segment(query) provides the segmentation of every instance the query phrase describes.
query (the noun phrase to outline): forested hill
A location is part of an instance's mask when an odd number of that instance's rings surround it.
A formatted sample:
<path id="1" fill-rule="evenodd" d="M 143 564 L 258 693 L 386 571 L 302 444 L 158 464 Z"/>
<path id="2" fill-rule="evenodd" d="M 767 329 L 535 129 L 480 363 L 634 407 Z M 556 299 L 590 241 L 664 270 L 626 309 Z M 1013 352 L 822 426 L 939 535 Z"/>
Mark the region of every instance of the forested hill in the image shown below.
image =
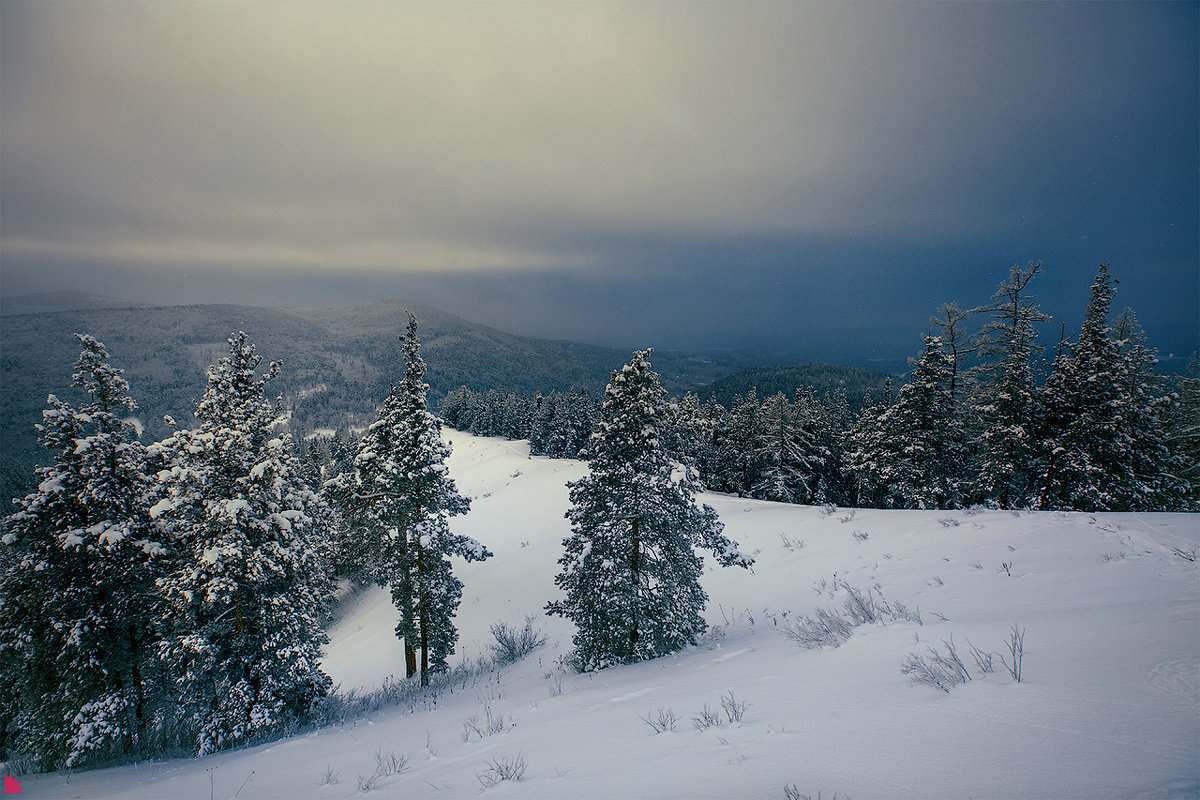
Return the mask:
<path id="1" fill-rule="evenodd" d="M 810 363 L 802 365 L 751 368 L 721 378 L 697 391 L 703 401 L 712 398 L 728 409 L 732 407 L 734 399 L 739 396 L 744 397 L 752 390 L 756 391 L 759 401 L 763 401 L 780 392 L 791 398 L 799 387 L 809 387 L 820 397 L 839 388 L 844 389 L 851 409 L 856 411 L 861 407 L 865 391 L 869 390 L 877 401 L 882 400 L 884 384 L 888 376 L 882 372 L 849 366 Z"/>
<path id="2" fill-rule="evenodd" d="M 37 450 L 35 428 L 50 392 L 72 402 L 71 371 L 80 349 L 73 333 L 90 333 L 107 346 L 113 364 L 124 370 L 146 429 L 142 439 L 154 442 L 168 433 L 162 417 L 170 413 L 182 426 L 190 423 L 194 402 L 203 392 L 207 367 L 228 353 L 227 336 L 244 329 L 265 361 L 282 361 L 281 375 L 273 388 L 293 411 L 294 432 L 367 423 L 403 369 L 400 340 L 410 310 L 418 319 L 433 409 L 445 393 L 463 384 L 477 391 L 545 392 L 578 389 L 600 394 L 612 371 L 628 361 L 629 352 L 563 341 L 542 340 L 512 335 L 415 302 L 397 299 L 337 309 L 282 309 L 227 305 L 143 306 L 94 295 L 68 292 L 4 299 L 0 325 L 0 513 L 7 513 L 9 498 L 30 489 Z M 732 355 L 705 356 L 655 351 L 654 364 L 668 390 L 677 394 L 709 383 L 748 365 Z"/>

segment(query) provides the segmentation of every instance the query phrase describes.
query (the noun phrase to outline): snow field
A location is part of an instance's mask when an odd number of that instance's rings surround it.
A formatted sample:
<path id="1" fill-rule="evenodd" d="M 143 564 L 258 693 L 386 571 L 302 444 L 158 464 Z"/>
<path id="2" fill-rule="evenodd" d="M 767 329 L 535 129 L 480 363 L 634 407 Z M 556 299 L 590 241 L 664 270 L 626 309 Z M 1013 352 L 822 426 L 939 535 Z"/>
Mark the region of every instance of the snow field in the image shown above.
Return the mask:
<path id="1" fill-rule="evenodd" d="M 29 797 L 446 798 L 783 798 L 785 783 L 805 794 L 859 798 L 1001 798 L 1196 797 L 1200 790 L 1200 582 L 1196 564 L 1172 552 L 1198 545 L 1197 517 L 1180 514 L 1088 514 L 820 509 L 704 494 L 742 550 L 758 559 L 753 571 L 708 566 L 704 577 L 711 630 L 700 644 L 674 656 L 585 675 L 562 669 L 556 662 L 570 647 L 571 623 L 543 615 L 566 534 L 567 482 L 585 474 L 582 462 L 529 458 L 525 444 L 446 431 L 455 448 L 448 465 L 461 493 L 474 498 L 470 514 L 452 520 L 453 531 L 476 538 L 496 554 L 486 562 L 454 564 L 465 585 L 454 664 L 486 655 L 493 622 L 521 625 L 530 613 L 549 642 L 524 660 L 430 695 L 419 710 L 390 709 L 265 745 L 194 759 L 157 761 L 83 773 L 27 776 L 21 782 Z M 402 648 L 392 633 L 396 618 L 385 590 L 364 591 L 331 631 L 324 667 L 341 686 L 373 688 L 403 668 Z M 863 625 L 839 648 L 805 649 L 781 633 L 799 615 L 843 604 L 842 581 L 920 610 L 922 621 Z M 910 682 L 899 667 L 909 653 L 923 654 L 952 637 L 974 680 L 946 692 Z M 967 645 L 1002 653 L 1014 622 L 1026 630 L 1023 683 L 1017 684 L 997 661 L 993 674 L 978 674 Z M 747 704 L 743 719 L 698 730 L 692 721 L 706 706 L 720 713 L 723 694 Z M 514 764 L 519 757 L 528 765 L 520 780 L 483 785 L 489 765 Z M 643 720 L 661 708 L 679 717 L 674 730 L 657 733 Z M 407 758 L 406 770 L 373 778 L 392 755 Z"/>

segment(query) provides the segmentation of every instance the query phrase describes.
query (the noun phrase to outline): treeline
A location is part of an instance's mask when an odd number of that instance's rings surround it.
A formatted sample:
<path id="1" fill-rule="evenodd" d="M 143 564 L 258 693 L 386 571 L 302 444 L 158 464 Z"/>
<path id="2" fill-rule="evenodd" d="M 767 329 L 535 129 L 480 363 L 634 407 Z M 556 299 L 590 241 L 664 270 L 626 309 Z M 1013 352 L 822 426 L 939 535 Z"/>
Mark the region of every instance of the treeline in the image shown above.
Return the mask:
<path id="1" fill-rule="evenodd" d="M 1030 283 L 1043 269 L 1037 263 L 1013 268 L 987 305 L 966 310 L 947 303 L 934 319 L 905 386 L 851 399 L 843 387 L 818 395 L 809 386 L 760 398 L 754 387 L 725 405 L 690 394 L 668 402 L 668 434 L 676 457 L 694 465 L 708 489 L 774 501 L 888 508 L 956 508 L 979 504 L 1001 508 L 1095 511 L 1200 509 L 1200 367 L 1194 358 L 1189 374 L 1172 383 L 1155 372 L 1156 360 L 1131 308 L 1113 316 L 1110 306 L 1116 291 L 1107 264 L 1098 271 L 1080 332 L 1057 342 L 1048 361 L 1037 341 L 1038 326 L 1049 318 L 1032 302 Z M 446 398 L 442 414 L 449 425 L 478 434 L 531 439 L 533 453 L 574 458 L 587 439 L 582 428 L 597 417 L 582 400 L 569 412 L 563 397 L 480 394 L 463 387 Z"/>
<path id="2" fill-rule="evenodd" d="M 560 392 L 528 394 L 504 393 L 494 390 L 478 393 L 463 386 L 446 394 L 440 409 L 443 421 L 455 429 L 482 436 L 501 436 L 511 439 L 525 439 L 529 441 L 531 454 L 559 458 L 575 458 L 588 441 L 600 417 L 600 403 L 585 393 Z"/>

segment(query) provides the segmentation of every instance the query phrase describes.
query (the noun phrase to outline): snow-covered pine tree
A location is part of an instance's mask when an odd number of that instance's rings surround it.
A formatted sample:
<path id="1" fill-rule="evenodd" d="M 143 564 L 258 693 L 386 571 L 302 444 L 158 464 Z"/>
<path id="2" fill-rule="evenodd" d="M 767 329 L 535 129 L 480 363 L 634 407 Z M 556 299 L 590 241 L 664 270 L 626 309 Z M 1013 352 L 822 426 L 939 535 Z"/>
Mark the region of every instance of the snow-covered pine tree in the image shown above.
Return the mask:
<path id="1" fill-rule="evenodd" d="M 854 505 L 862 507 L 885 507 L 887 503 L 887 478 L 883 466 L 891 461 L 889 432 L 884 426 L 890 406 L 884 403 L 872 403 L 869 391 L 864 398 L 864 405 L 846 435 L 842 462 L 847 479 L 849 499 Z"/>
<path id="2" fill-rule="evenodd" d="M 759 417 L 761 432 L 759 437 L 757 459 L 760 466 L 759 480 L 752 491 L 754 497 L 782 502 L 811 503 L 814 498 L 820 470 L 828 458 L 817 441 L 818 405 L 810 390 L 799 389 L 793 405 L 781 391 L 763 403 Z"/>
<path id="3" fill-rule="evenodd" d="M 1154 357 L 1141 343 L 1136 323 L 1126 315 L 1123 330 L 1114 331 L 1108 320 L 1115 288 L 1106 263 L 1098 271 L 1077 343 L 1063 343 L 1043 391 L 1044 420 L 1040 438 L 1040 465 L 1038 503 L 1041 508 L 1089 511 L 1128 511 L 1161 510 L 1178 503 L 1178 485 L 1171 473 L 1161 413 L 1166 403 L 1151 374 Z"/>
<path id="4" fill-rule="evenodd" d="M 263 376 L 255 374 L 262 360 L 243 332 L 229 338 L 230 355 L 209 369 L 207 390 L 196 407 L 197 428 L 180 430 L 152 448 L 166 461 L 159 477 L 164 495 L 150 510 L 167 536 L 174 565 L 157 583 L 166 603 L 162 619 L 164 638 L 160 650 L 174 684 L 180 737 L 193 742 L 197 753 L 207 753 L 303 721 L 331 682 L 319 667 L 320 647 L 327 640 L 319 620 L 331 587 L 309 514 L 320 500 L 303 486 L 288 437 L 273 430 L 279 411 L 265 396 L 265 385 L 279 373 L 274 362 Z"/>
<path id="5" fill-rule="evenodd" d="M 978 454 L 973 482 L 975 499 L 1004 508 L 1018 508 L 1028 504 L 1036 473 L 1036 436 L 1040 411 L 1034 361 L 1041 351 L 1037 343 L 1037 325 L 1049 319 L 1032 301 L 1026 290 L 1031 280 L 1043 271 L 1040 262 L 1030 262 L 1027 268 L 1012 267 L 1009 276 L 994 293 L 989 311 L 991 319 L 980 332 L 978 343 L 981 358 L 988 359 L 978 370 L 982 377 L 976 383 L 971 403 L 971 417 L 980 427 L 977 443 Z"/>
<path id="6" fill-rule="evenodd" d="M 91 336 L 77 335 L 82 348 L 71 383 L 86 393 L 86 403 L 77 409 L 51 394 L 40 428 L 40 442 L 53 456 L 52 466 L 38 468 L 39 489 L 18 502 L 20 509 L 6 519 L 0 554 L 0 697 L 1 701 L 0 760 L 21 753 L 41 768 L 68 767 L 108 756 L 130 753 L 150 744 L 162 690 L 155 650 L 153 572 L 160 549 L 147 507 L 153 481 L 146 474 L 147 458 L 133 425 L 125 420 L 135 408 L 121 371 L 109 365 L 106 348 Z"/>
<path id="7" fill-rule="evenodd" d="M 750 490 L 755 498 L 787 503 L 798 502 L 797 491 L 803 491 L 804 477 L 800 467 L 801 445 L 797 438 L 797 430 L 791 405 L 786 395 L 781 391 L 763 402 L 760 412 L 761 435 L 757 443 L 758 447 L 757 458 L 761 466 L 757 483 Z"/>
<path id="8" fill-rule="evenodd" d="M 885 413 L 882 423 L 891 438 L 892 461 L 884 466 L 885 478 L 897 506 L 912 508 L 954 508 L 959 502 L 960 471 L 963 461 L 962 423 L 955 411 L 950 396 L 950 386 L 953 375 L 951 358 L 944 350 L 940 337 L 924 336 L 925 350 L 915 362 L 909 381 L 900 389 L 896 404 Z"/>
<path id="9" fill-rule="evenodd" d="M 555 583 L 566 596 L 547 605 L 548 612 L 571 619 L 578 628 L 574 638 L 576 666 L 587 671 L 672 653 L 695 641 L 707 629 L 701 613 L 708 597 L 698 582 L 703 563 L 694 551 L 697 546 L 711 550 L 720 565 L 750 567 L 753 561 L 722 533 L 723 528 L 712 508 L 695 504 L 696 479 L 692 469 L 673 460 L 665 447 L 665 393 L 649 362 L 650 350 L 635 352 L 630 363 L 612 374 L 602 407 L 602 420 L 584 452 L 591 473 L 569 484 L 571 535 L 566 538 Z"/>
<path id="10" fill-rule="evenodd" d="M 1177 400 L 1165 391 L 1165 379 L 1154 372 L 1158 362 L 1156 351 L 1146 347 L 1147 338 L 1132 309 L 1127 307 L 1118 317 L 1114 332 L 1120 357 L 1118 368 L 1118 396 L 1123 409 L 1121 419 L 1126 427 L 1126 447 L 1129 457 L 1125 460 L 1126 476 L 1124 487 L 1117 490 L 1121 507 L 1140 511 L 1171 510 L 1185 507 L 1186 482 L 1179 477 L 1179 470 L 1169 443 L 1169 417 Z"/>
<path id="11" fill-rule="evenodd" d="M 760 438 L 762 434 L 761 405 L 755 388 L 751 388 L 745 397 L 737 396 L 732 403 L 732 407 L 727 418 L 727 428 L 722 433 L 720 447 L 716 455 L 720 479 L 713 487 L 743 496 L 750 494 L 761 478 L 761 451 Z"/>
<path id="12" fill-rule="evenodd" d="M 452 619 L 461 600 L 462 584 L 453 574 L 449 557 L 455 555 L 470 561 L 492 556 L 477 540 L 450 532 L 448 518 L 468 512 L 470 500 L 460 495 L 444 464 L 451 448 L 442 440 L 440 420 L 427 410 L 425 375 L 426 367 L 420 352 L 416 318 L 410 314 L 406 333 L 402 338 L 406 369 L 404 377 L 393 388 L 380 409 L 379 416 L 362 438 L 353 476 L 348 476 L 350 514 L 368 549 L 375 551 L 374 575 L 379 584 L 389 587 L 400 618 L 394 632 L 405 643 L 407 676 L 417 672 L 416 651 L 420 649 L 420 681 L 428 685 L 430 672 L 445 670 L 458 636 Z"/>
<path id="13" fill-rule="evenodd" d="M 725 444 L 730 434 L 731 425 L 729 411 L 711 396 L 700 408 L 701 424 L 697 427 L 703 434 L 703 439 L 698 441 L 694 455 L 694 460 L 701 482 L 705 487 L 718 491 L 728 491 L 727 476 L 723 470 L 722 454 L 725 450 Z"/>
<path id="14" fill-rule="evenodd" d="M 1178 378 L 1176 395 L 1178 400 L 1171 408 L 1167 420 L 1167 443 L 1172 453 L 1175 474 L 1180 480 L 1185 497 L 1185 507 L 1189 510 L 1200 510 L 1200 354 L 1194 352 L 1189 360 L 1187 373 Z"/>
<path id="15" fill-rule="evenodd" d="M 712 423 L 705 414 L 698 396 L 694 393 L 687 393 L 683 398 L 669 401 L 667 407 L 667 448 L 680 461 L 697 466 L 702 454 L 711 442 L 712 434 Z"/>
<path id="16" fill-rule="evenodd" d="M 950 376 L 948 389 L 951 406 L 957 408 L 961 398 L 959 390 L 965 361 L 967 357 L 977 351 L 978 344 L 969 340 L 964 330 L 964 325 L 971 316 L 983 309 L 961 309 L 953 302 L 942 304 L 937 316 L 930 317 L 931 330 L 938 329 L 942 347 L 949 361 Z"/>
<path id="17" fill-rule="evenodd" d="M 846 460 L 847 469 L 859 484 L 859 503 L 872 499 L 889 507 L 912 508 L 953 508 L 959 501 L 959 471 L 963 457 L 962 426 L 950 403 L 951 360 L 944 351 L 939 337 L 924 335 L 925 349 L 919 359 L 915 360 L 909 382 L 901 387 L 896 403 L 889 407 L 865 408 L 851 433 Z"/>
<path id="18" fill-rule="evenodd" d="M 850 502 L 851 492 L 847 474 L 842 469 L 851 420 L 850 408 L 845 388 L 839 387 L 826 395 L 819 406 L 816 424 L 816 444 L 824 459 L 818 470 L 818 477 L 812 503 L 843 505 Z"/>

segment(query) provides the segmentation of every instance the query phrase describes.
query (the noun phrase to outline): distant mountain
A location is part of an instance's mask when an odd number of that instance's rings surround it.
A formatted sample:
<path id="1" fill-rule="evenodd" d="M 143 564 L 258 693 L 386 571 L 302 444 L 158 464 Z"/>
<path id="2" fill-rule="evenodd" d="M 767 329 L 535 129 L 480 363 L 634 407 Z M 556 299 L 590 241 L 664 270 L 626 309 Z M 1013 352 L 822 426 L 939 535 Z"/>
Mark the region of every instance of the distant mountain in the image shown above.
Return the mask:
<path id="1" fill-rule="evenodd" d="M 780 392 L 791 398 L 799 387 L 811 387 L 818 398 L 839 388 L 844 389 L 852 411 L 861 408 L 864 394 L 868 389 L 877 401 L 881 399 L 883 387 L 888 375 L 874 370 L 839 365 L 819 364 L 759 367 L 737 372 L 714 381 L 698 392 L 702 400 L 713 398 L 727 408 L 731 407 L 736 397 L 745 397 L 752 389 L 756 390 L 760 402 Z"/>
<path id="2" fill-rule="evenodd" d="M 11 297 L 0 298 L 0 315 L 105 308 L 125 308 L 147 305 L 136 301 L 76 291 L 58 291 L 54 292 L 28 294 Z"/>
<path id="3" fill-rule="evenodd" d="M 41 458 L 34 428 L 50 392 L 74 403 L 70 372 L 80 350 L 73 333 L 89 333 L 107 345 L 113 365 L 125 370 L 149 442 L 169 433 L 162 416 L 170 414 L 182 425 L 190 424 L 194 403 L 204 391 L 206 368 L 227 353 L 225 339 L 244 329 L 265 361 L 282 361 L 281 377 L 274 387 L 292 410 L 294 432 L 302 436 L 315 429 L 367 424 L 403 369 L 400 339 L 410 310 L 418 317 L 432 405 L 461 384 L 482 392 L 490 389 L 519 392 L 581 390 L 600 394 L 613 371 L 628 360 L 629 352 L 575 343 L 521 337 L 476 324 L 420 303 L 398 299 L 335 309 L 284 309 L 226 305 L 150 306 L 82 293 L 68 292 L 4 299 L 0 321 L 0 514 L 7 512 L 7 500 L 32 486 L 34 458 Z M 748 366 L 744 358 L 661 352 L 652 357 L 668 391 L 681 393 Z"/>

